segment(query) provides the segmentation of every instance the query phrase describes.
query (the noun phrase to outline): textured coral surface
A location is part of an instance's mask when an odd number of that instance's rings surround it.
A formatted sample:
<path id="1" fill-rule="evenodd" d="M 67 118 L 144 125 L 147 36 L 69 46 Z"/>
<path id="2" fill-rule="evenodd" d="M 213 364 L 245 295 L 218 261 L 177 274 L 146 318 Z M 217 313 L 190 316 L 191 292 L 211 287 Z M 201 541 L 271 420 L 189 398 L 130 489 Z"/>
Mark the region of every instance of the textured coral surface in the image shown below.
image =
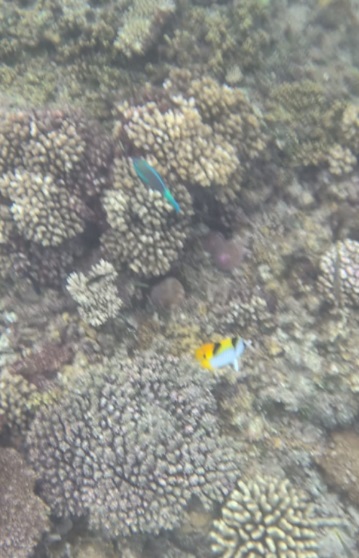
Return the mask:
<path id="1" fill-rule="evenodd" d="M 191 496 L 198 495 L 207 506 L 213 500 L 221 500 L 231 487 L 238 473 L 235 454 L 220 435 L 216 414 L 216 404 L 209 387 L 202 384 L 203 374 L 194 365 L 171 358 L 145 356 L 132 361 L 122 361 L 119 355 L 101 369 L 92 369 L 83 375 L 80 381 L 58 406 L 49 408 L 48 412 L 40 413 L 34 423 L 27 440 L 30 461 L 36 469 L 41 481 L 40 491 L 55 515 L 62 517 L 89 515 L 90 525 L 109 537 L 140 532 L 157 532 L 164 528 L 169 529 L 178 523 Z"/>
<path id="2" fill-rule="evenodd" d="M 28 468 L 22 456 L 14 449 L 1 447 L 0 452 L 0 508 L 1 512 L 0 527 L 0 554 L 2 558 L 28 558 L 44 533 L 49 528 L 48 517 L 48 509 L 40 498 L 34 494 L 35 478 L 34 472 Z"/>

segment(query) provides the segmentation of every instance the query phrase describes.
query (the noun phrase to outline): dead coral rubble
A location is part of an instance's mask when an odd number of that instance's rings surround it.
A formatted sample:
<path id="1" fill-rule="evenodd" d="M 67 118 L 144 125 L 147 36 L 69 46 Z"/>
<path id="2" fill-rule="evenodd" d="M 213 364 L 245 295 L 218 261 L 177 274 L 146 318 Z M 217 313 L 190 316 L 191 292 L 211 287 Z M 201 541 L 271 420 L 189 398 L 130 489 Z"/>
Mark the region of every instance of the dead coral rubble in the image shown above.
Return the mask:
<path id="1" fill-rule="evenodd" d="M 263 156 L 268 140 L 265 132 L 263 119 L 259 111 L 254 107 L 241 90 L 221 85 L 212 78 L 206 77 L 198 80 L 192 79 L 190 72 L 173 72 L 161 91 L 148 89 L 143 92 L 143 101 L 131 104 L 127 101 L 117 104 L 115 112 L 117 123 L 114 130 L 115 143 L 121 143 L 129 150 L 139 150 L 168 181 L 183 183 L 192 189 L 196 185 L 204 188 L 213 187 L 217 196 L 232 199 L 240 188 L 244 171 L 251 166 L 251 162 Z"/>

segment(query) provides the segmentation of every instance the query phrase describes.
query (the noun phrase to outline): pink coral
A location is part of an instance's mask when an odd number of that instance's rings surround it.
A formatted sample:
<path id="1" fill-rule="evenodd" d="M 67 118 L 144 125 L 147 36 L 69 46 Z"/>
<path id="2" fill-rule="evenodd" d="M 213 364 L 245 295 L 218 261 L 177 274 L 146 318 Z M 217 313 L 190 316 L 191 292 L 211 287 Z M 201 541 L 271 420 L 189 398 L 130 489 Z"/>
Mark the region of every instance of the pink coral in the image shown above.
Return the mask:
<path id="1" fill-rule="evenodd" d="M 230 271 L 240 266 L 245 256 L 245 248 L 242 242 L 237 237 L 229 240 L 224 238 L 224 237 L 220 232 L 210 231 L 203 239 L 203 244 L 204 248 L 211 256 L 217 268 L 223 271 Z"/>

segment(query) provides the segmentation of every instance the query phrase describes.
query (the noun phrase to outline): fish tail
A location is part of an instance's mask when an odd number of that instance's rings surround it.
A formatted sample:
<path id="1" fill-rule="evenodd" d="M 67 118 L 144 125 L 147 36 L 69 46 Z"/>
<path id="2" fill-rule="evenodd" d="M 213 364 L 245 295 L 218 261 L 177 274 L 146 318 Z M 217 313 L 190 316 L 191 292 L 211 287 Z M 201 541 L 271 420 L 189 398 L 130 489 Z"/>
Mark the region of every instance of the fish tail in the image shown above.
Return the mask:
<path id="1" fill-rule="evenodd" d="M 180 207 L 176 200 L 174 198 L 171 193 L 167 188 L 164 193 L 164 196 L 167 201 L 171 204 L 174 209 L 176 213 L 180 212 Z"/>

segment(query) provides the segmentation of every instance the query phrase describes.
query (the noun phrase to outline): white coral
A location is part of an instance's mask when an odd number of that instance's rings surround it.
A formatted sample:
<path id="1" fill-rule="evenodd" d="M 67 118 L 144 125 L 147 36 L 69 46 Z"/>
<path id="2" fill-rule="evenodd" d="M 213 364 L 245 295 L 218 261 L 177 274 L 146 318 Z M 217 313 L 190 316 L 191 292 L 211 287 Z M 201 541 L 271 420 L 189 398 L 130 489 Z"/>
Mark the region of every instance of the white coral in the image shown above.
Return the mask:
<path id="1" fill-rule="evenodd" d="M 82 318 L 91 325 L 96 327 L 117 316 L 122 305 L 122 301 L 119 296 L 115 282 L 117 276 L 117 272 L 111 263 L 104 260 L 101 260 L 91 268 L 88 274 L 74 272 L 67 277 L 67 289 L 72 297 L 79 305 L 79 311 Z"/>
<path id="2" fill-rule="evenodd" d="M 252 558 L 262 556 L 268 558 L 318 558 L 318 528 L 322 526 L 329 526 L 333 524 L 334 519 L 317 516 L 314 505 L 310 503 L 307 495 L 290 484 L 289 480 L 277 478 L 257 476 L 247 483 L 238 480 L 237 486 L 222 509 L 222 518 L 215 521 L 211 532 L 212 548 L 214 553 L 224 558 Z"/>

